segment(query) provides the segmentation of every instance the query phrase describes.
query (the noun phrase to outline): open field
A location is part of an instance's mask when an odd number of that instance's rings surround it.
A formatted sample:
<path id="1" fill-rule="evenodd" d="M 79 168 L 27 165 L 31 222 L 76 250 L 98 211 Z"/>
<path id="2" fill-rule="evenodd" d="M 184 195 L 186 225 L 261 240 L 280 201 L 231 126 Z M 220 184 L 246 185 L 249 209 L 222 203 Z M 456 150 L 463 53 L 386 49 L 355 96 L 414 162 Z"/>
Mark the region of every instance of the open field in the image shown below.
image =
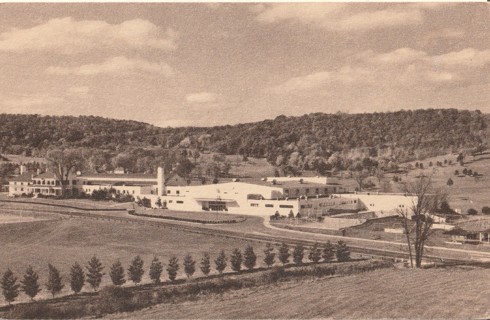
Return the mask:
<path id="1" fill-rule="evenodd" d="M 297 281 L 229 292 L 222 295 L 201 296 L 194 301 L 170 304 L 163 304 L 136 312 L 113 315 L 107 318 L 144 319 L 177 318 L 184 319 L 249 318 L 253 319 L 284 318 L 321 318 L 358 319 L 362 318 L 453 319 L 488 318 L 490 314 L 490 297 L 487 289 L 490 284 L 490 269 L 469 270 L 454 268 L 421 270 L 408 269 L 396 270 L 380 270 L 351 276 Z"/>
<path id="2" fill-rule="evenodd" d="M 200 260 L 204 252 L 209 252 L 213 261 L 222 248 L 228 256 L 235 247 L 243 250 L 248 243 L 252 244 L 259 258 L 260 264 L 262 259 L 263 244 L 203 235 L 160 228 L 153 226 L 146 226 L 118 222 L 74 219 L 64 219 L 58 221 L 0 225 L 0 242 L 2 246 L 0 253 L 0 272 L 3 272 L 10 267 L 19 278 L 30 264 L 40 274 L 40 281 L 43 285 L 47 276 L 47 264 L 51 263 L 60 269 L 65 283 L 64 293 L 69 293 L 69 285 L 67 279 L 71 265 L 77 261 L 84 265 L 95 253 L 101 260 L 107 274 L 110 266 L 116 259 L 120 259 L 124 266 L 128 266 L 132 258 L 137 255 L 141 256 L 145 262 L 145 269 L 148 269 L 150 262 L 154 255 L 158 256 L 164 265 L 171 256 L 177 256 L 181 263 L 183 256 L 187 253 L 191 254 L 196 260 Z M 149 276 L 145 274 L 142 282 L 149 282 Z M 104 283 L 108 284 L 110 280 L 106 274 Z M 40 297 L 47 296 L 45 292 L 41 292 Z M 178 276 L 183 276 L 182 267 Z M 1 297 L 0 304 L 4 304 Z M 161 279 L 166 277 L 165 272 Z M 196 275 L 201 273 L 197 270 Z"/>

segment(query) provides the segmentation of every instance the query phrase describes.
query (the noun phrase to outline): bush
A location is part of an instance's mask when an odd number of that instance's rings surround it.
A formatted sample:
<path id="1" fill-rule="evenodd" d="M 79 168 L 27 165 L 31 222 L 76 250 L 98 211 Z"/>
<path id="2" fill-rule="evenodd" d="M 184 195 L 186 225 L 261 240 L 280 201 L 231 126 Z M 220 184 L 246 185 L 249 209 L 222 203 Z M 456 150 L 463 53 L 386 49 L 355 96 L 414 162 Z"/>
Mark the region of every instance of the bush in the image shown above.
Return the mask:
<path id="1" fill-rule="evenodd" d="M 96 305 L 96 312 L 101 315 L 110 313 L 132 311 L 133 307 L 132 301 L 133 295 L 131 291 L 126 288 L 121 287 L 117 286 L 107 286 L 102 289 L 99 294 Z"/>
<path id="2" fill-rule="evenodd" d="M 79 318 L 85 315 L 86 311 L 84 305 L 73 304 L 60 307 L 56 307 L 50 306 L 44 302 L 36 302 L 32 303 L 15 305 L 5 317 L 11 319 L 70 319 Z"/>
<path id="3" fill-rule="evenodd" d="M 344 241 L 340 240 L 339 240 L 337 244 L 336 251 L 336 255 L 337 261 L 341 262 L 348 261 L 350 258 L 350 253 L 349 249 Z"/>
<path id="4" fill-rule="evenodd" d="M 478 213 L 478 211 L 473 208 L 471 208 L 467 210 L 467 214 L 470 215 L 477 215 Z"/>
<path id="5" fill-rule="evenodd" d="M 483 206 L 481 210 L 483 214 L 487 215 L 490 214 L 490 207 L 486 206 Z"/>

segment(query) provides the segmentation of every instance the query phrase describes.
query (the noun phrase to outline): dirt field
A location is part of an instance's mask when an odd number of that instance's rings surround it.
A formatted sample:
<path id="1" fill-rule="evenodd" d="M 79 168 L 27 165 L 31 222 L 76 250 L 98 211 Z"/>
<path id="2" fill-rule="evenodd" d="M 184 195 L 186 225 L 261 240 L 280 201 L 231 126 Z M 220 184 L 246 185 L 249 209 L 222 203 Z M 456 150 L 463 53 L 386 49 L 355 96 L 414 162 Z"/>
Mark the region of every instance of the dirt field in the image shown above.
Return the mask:
<path id="1" fill-rule="evenodd" d="M 159 319 L 164 318 L 179 319 L 234 319 L 239 318 L 262 319 L 301 318 L 368 319 L 391 318 L 418 319 L 455 319 L 488 318 L 490 314 L 490 297 L 487 289 L 490 284 L 490 270 L 486 269 L 467 270 L 461 269 L 448 269 L 418 270 L 404 269 L 402 270 L 382 270 L 345 277 L 320 279 L 305 281 L 283 283 L 276 285 L 241 290 L 227 293 L 221 296 L 217 295 L 199 298 L 195 301 L 172 304 L 164 304 L 137 312 L 113 315 L 109 318 L 142 319 Z"/>

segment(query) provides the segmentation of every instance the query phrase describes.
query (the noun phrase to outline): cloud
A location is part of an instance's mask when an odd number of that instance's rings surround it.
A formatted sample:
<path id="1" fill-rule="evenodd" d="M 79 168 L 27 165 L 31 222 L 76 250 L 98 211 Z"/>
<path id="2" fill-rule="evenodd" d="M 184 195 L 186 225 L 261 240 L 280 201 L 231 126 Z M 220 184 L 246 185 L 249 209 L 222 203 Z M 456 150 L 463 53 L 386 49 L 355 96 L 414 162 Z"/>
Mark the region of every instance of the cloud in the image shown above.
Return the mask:
<path id="1" fill-rule="evenodd" d="M 467 48 L 462 50 L 454 52 L 444 54 L 433 57 L 433 62 L 436 64 L 446 66 L 451 66 L 474 67 L 481 67 L 489 63 L 490 63 L 490 50 L 479 50 L 472 48 Z"/>
<path id="2" fill-rule="evenodd" d="M 64 102 L 63 98 L 54 96 L 47 94 L 33 94 L 31 95 L 25 95 L 14 97 L 2 97 L 1 102 L 2 105 L 7 108 L 9 113 L 41 113 L 45 111 L 53 108 L 53 106 L 57 106 Z"/>
<path id="3" fill-rule="evenodd" d="M 433 57 L 423 51 L 405 47 L 383 53 L 376 53 L 371 50 L 364 51 L 349 58 L 347 63 L 336 69 L 319 71 L 304 75 L 291 78 L 267 89 L 268 92 L 279 94 L 300 94 L 310 91 L 318 92 L 331 89 L 337 85 L 369 86 L 414 87 L 427 86 L 435 84 L 440 85 L 450 84 L 464 79 L 464 75 L 469 76 L 472 72 L 453 68 L 454 65 L 465 64 L 469 66 L 480 66 L 484 63 L 490 63 L 490 51 L 479 51 L 472 49 L 467 49 L 457 52 L 452 52 L 439 56 Z"/>
<path id="4" fill-rule="evenodd" d="M 162 30 L 156 25 L 146 20 L 138 19 L 130 20 L 117 24 L 110 24 L 104 21 L 96 20 L 83 20 L 77 21 L 70 17 L 50 19 L 46 23 L 25 29 L 14 29 L 0 34 L 0 51 L 22 52 L 33 51 L 48 51 L 63 54 L 72 54 L 86 52 L 95 49 L 120 49 L 124 48 L 172 50 L 176 48 L 175 41 L 178 35 L 172 29 Z"/>
<path id="5" fill-rule="evenodd" d="M 195 93 L 187 94 L 185 97 L 185 101 L 190 104 L 206 104 L 215 103 L 218 99 L 218 95 L 214 93 L 208 92 L 198 92 L 200 93 Z"/>
<path id="6" fill-rule="evenodd" d="M 174 74 L 174 70 L 167 64 L 163 62 L 152 62 L 142 59 L 135 58 L 131 59 L 123 56 L 119 56 L 110 58 L 103 62 L 98 64 L 88 64 L 75 67 L 56 67 L 52 66 L 47 68 L 46 71 L 51 74 L 60 75 L 80 75 L 87 76 L 103 74 L 127 74 L 140 72 L 151 73 L 156 73 L 168 77 L 172 76 Z"/>
<path id="7" fill-rule="evenodd" d="M 331 30 L 356 31 L 370 30 L 380 28 L 420 24 L 424 17 L 423 13 L 425 9 L 431 9 L 431 7 L 403 6 L 401 5 L 386 9 L 370 9 L 374 7 L 366 6 L 359 8 L 338 3 L 323 3 L 293 4 L 277 3 L 275 4 L 263 4 L 254 6 L 250 9 L 257 14 L 256 19 L 263 23 L 273 23 L 284 22 L 304 24 L 310 26 Z"/>

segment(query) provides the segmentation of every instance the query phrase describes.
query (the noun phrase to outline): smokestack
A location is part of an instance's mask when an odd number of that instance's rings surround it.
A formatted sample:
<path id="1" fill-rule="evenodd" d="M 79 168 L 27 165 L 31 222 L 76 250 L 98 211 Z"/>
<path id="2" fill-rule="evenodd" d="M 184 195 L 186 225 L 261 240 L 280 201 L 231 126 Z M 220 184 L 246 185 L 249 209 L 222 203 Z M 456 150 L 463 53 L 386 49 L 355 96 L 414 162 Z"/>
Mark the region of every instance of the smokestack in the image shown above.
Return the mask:
<path id="1" fill-rule="evenodd" d="M 158 167 L 157 170 L 157 194 L 160 196 L 164 196 L 165 194 L 165 179 L 164 170 L 162 167 Z"/>

